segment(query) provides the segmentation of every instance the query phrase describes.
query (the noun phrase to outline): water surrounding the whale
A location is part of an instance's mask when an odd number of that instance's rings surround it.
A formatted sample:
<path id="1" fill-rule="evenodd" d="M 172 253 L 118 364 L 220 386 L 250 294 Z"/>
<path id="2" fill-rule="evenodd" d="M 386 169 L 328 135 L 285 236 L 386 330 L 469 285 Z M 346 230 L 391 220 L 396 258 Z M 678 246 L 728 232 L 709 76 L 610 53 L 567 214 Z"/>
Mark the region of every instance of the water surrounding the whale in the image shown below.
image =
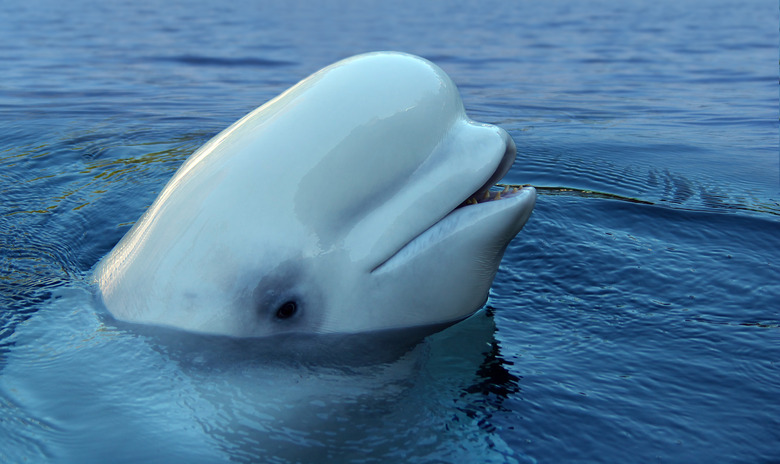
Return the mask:
<path id="1" fill-rule="evenodd" d="M 766 463 L 780 460 L 780 181 L 778 153 L 778 5 L 763 1 L 327 2 L 87 1 L 11 0 L 0 3 L 0 462 L 313 462 L 366 463 L 687 462 Z M 89 270 L 121 238 L 187 156 L 223 128 L 319 68 L 353 54 L 387 49 L 411 52 L 435 61 L 458 83 L 467 111 L 474 119 L 506 127 L 517 143 L 519 155 L 505 182 L 540 186 L 536 211 L 506 253 L 485 311 L 430 338 L 398 360 L 349 367 L 254 357 L 243 344 L 204 338 L 175 342 L 113 322 L 94 306 L 88 280 Z"/>

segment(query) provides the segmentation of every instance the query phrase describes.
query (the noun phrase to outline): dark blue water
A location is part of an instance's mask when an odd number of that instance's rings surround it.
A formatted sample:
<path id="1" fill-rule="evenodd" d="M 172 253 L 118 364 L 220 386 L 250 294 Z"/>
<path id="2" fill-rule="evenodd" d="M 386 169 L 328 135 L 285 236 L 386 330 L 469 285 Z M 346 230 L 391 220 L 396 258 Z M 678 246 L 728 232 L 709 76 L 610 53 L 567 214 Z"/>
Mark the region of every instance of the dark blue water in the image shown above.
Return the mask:
<path id="1" fill-rule="evenodd" d="M 27 0 L 0 3 L 0 460 L 7 462 L 650 462 L 774 462 L 780 458 L 780 162 L 778 158 L 778 7 L 760 1 L 496 2 L 462 3 L 398 2 L 287 2 L 282 6 L 250 2 L 63 2 Z M 187 155 L 223 128 L 317 69 L 352 54 L 387 49 L 406 51 L 434 60 L 457 82 L 471 117 L 507 128 L 521 153 L 505 181 L 537 185 L 541 194 L 531 220 L 507 251 L 485 312 L 435 336 L 398 362 L 346 371 L 318 366 L 269 365 L 242 355 L 215 357 L 207 345 L 195 349 L 166 346 L 152 336 L 114 325 L 94 308 L 87 280 L 89 269 L 121 238 Z"/>

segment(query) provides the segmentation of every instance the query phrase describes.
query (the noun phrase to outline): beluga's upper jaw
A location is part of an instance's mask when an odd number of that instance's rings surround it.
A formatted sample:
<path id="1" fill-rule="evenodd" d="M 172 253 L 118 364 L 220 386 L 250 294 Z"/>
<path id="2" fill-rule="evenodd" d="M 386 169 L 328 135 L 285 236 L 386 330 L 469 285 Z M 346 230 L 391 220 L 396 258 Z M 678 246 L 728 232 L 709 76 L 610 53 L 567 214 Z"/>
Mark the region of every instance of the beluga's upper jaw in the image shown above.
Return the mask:
<path id="1" fill-rule="evenodd" d="M 441 69 L 421 58 L 401 53 L 385 52 L 355 56 L 322 69 L 249 114 L 212 139 L 185 162 L 144 215 L 93 271 L 103 303 L 118 320 L 169 326 L 194 331 L 240 336 L 260 336 L 296 332 L 314 333 L 357 332 L 439 324 L 461 318 L 481 307 L 507 243 L 521 229 L 532 209 L 535 195 L 530 187 L 484 203 L 485 192 L 508 171 L 516 155 L 513 141 L 503 129 L 469 120 L 465 113 L 456 86 Z"/>

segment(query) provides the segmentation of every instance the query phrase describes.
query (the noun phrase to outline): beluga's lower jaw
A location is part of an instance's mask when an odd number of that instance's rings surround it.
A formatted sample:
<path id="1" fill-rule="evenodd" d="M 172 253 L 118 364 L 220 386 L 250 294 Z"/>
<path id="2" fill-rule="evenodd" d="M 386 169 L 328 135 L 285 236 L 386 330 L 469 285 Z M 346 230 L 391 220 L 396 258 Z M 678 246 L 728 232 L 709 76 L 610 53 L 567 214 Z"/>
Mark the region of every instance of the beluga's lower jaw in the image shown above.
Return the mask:
<path id="1" fill-rule="evenodd" d="M 293 334 L 354 333 L 444 325 L 470 315 L 483 304 L 507 244 L 524 226 L 535 204 L 534 188 L 490 192 L 491 187 L 507 173 L 515 158 L 515 144 L 505 130 L 467 118 L 456 86 L 440 68 L 419 57 L 390 51 L 354 56 L 324 68 L 236 122 L 190 156 L 135 225 L 95 269 L 94 275 L 102 301 L 114 317 L 121 320 L 179 328 L 189 331 L 247 337 Z"/>

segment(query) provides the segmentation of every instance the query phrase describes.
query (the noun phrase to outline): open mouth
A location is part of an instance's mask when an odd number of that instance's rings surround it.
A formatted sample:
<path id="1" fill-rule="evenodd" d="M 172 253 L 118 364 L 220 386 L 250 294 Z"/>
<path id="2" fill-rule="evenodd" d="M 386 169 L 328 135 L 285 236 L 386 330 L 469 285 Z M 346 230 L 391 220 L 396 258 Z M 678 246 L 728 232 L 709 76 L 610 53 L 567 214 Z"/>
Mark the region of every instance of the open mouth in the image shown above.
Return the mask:
<path id="1" fill-rule="evenodd" d="M 459 205 L 456 209 L 466 206 L 493 201 L 501 200 L 503 198 L 509 198 L 518 194 L 523 188 L 530 187 L 530 185 L 517 185 L 497 184 L 486 190 L 481 190 L 471 196 L 465 201 Z"/>
<path id="2" fill-rule="evenodd" d="M 450 210 L 439 210 L 440 216 L 426 226 L 410 233 L 407 240 L 372 268 L 372 272 L 393 267 L 387 263 L 400 262 L 416 254 L 420 249 L 424 249 L 432 241 L 440 240 L 463 228 L 487 218 L 500 216 L 506 218 L 502 224 L 512 224 L 499 234 L 505 236 L 510 232 L 514 235 L 519 232 L 533 207 L 535 193 L 531 185 L 507 185 L 498 183 L 510 170 L 515 160 L 516 154 L 515 144 L 507 133 L 502 133 L 505 144 L 502 156 L 498 159 L 493 172 L 489 174 L 482 170 L 480 175 L 484 176 L 480 187 L 470 192 L 461 190 L 460 202 L 452 206 Z M 497 201 L 505 207 L 493 208 L 481 204 L 490 203 L 498 207 Z M 494 220 L 485 223 L 498 224 Z M 449 201 L 458 200 L 450 197 Z"/>

